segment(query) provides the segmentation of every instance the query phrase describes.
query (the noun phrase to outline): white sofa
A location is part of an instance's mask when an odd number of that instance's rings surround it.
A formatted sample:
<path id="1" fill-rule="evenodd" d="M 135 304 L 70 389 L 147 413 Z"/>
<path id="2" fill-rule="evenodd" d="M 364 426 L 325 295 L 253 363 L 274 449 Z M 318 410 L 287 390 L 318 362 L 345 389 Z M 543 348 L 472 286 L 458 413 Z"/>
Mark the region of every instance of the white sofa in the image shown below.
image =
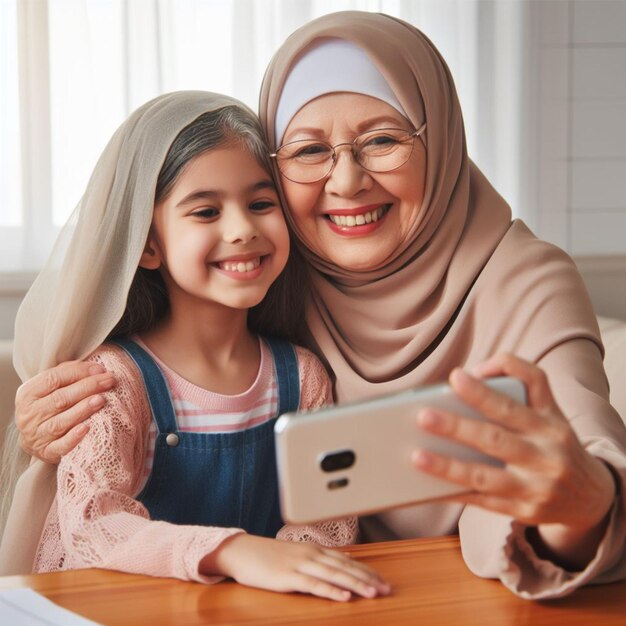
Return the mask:
<path id="1" fill-rule="evenodd" d="M 626 424 L 626 321 L 599 317 L 599 323 L 605 350 L 604 364 L 610 384 L 610 398 L 611 402 Z"/>
<path id="2" fill-rule="evenodd" d="M 626 321 L 604 318 L 599 318 L 599 321 L 606 352 L 605 359 L 605 366 L 611 387 L 611 401 L 626 423 Z M 1 340 L 0 345 L 0 447 L 3 441 L 6 425 L 11 418 L 14 411 L 14 396 L 20 382 L 13 368 L 11 352 L 12 344 L 11 340 Z"/>

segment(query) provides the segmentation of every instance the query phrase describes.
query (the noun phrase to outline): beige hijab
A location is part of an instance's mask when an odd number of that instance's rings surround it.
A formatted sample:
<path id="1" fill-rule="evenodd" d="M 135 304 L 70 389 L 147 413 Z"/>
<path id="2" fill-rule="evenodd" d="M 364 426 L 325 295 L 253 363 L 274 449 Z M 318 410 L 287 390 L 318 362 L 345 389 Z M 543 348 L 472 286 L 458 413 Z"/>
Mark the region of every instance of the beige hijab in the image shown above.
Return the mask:
<path id="1" fill-rule="evenodd" d="M 103 342 L 122 316 L 131 284 L 144 248 L 152 218 L 156 181 L 169 147 L 180 131 L 203 113 L 229 106 L 245 106 L 238 101 L 220 94 L 198 91 L 182 91 L 162 95 L 141 106 L 119 127 L 105 148 L 94 170 L 82 199 L 62 230 L 49 259 L 27 294 L 18 312 L 15 330 L 14 366 L 23 380 L 61 362 L 85 357 Z"/>
<path id="2" fill-rule="evenodd" d="M 13 364 L 23 381 L 46 369 L 65 361 L 84 358 L 104 342 L 123 314 L 129 290 L 144 248 L 152 218 L 157 177 L 172 142 L 181 131 L 203 113 L 229 106 L 244 107 L 239 101 L 220 94 L 197 91 L 182 91 L 159 96 L 140 107 L 119 127 L 105 148 L 95 167 L 83 197 L 61 232 L 50 257 L 20 306 L 16 320 Z M 29 572 L 45 519 L 56 490 L 56 467 L 38 461 L 31 464 L 19 479 L 0 546 L 0 575 Z M 14 430 L 7 440 L 3 462 L 1 531 L 13 486 L 25 463 Z"/>
<path id="3" fill-rule="evenodd" d="M 449 68 L 431 42 L 415 27 L 387 15 L 358 12 L 341 12 L 318 18 L 296 31 L 276 53 L 267 70 L 260 94 L 260 117 L 269 138 L 271 150 L 276 148 L 274 125 L 282 88 L 296 59 L 316 40 L 329 37 L 347 40 L 361 47 L 384 77 L 415 128 L 427 121 L 427 177 L 422 211 L 410 225 L 406 239 L 385 265 L 361 272 L 348 271 L 299 246 L 311 268 L 312 290 L 307 316 L 310 331 L 336 377 L 336 398 L 342 402 L 445 379 L 454 366 L 474 363 L 498 351 L 512 351 L 534 362 L 556 345 L 571 337 L 585 337 L 599 342 L 597 326 L 588 300 L 562 308 L 559 320 L 541 314 L 551 300 L 573 294 L 582 286 L 570 260 L 559 250 L 535 239 L 521 221 L 511 222 L 510 208 L 468 157 L 461 111 Z M 286 206 L 288 220 L 298 236 L 298 230 Z"/>

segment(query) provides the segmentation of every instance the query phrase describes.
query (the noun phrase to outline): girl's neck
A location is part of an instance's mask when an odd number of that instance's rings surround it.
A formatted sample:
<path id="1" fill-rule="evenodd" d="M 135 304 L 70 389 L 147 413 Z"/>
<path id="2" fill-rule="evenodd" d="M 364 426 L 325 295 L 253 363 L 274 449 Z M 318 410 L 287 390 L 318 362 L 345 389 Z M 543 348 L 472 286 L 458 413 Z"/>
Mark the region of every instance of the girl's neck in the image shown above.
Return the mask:
<path id="1" fill-rule="evenodd" d="M 213 306 L 209 303 L 187 303 L 178 306 L 174 303 L 168 316 L 154 328 L 140 337 L 157 357 L 178 374 L 193 384 L 217 393 L 235 395 L 245 392 L 252 385 L 258 374 L 260 363 L 260 348 L 258 338 L 249 331 L 247 325 L 247 310 Z"/>

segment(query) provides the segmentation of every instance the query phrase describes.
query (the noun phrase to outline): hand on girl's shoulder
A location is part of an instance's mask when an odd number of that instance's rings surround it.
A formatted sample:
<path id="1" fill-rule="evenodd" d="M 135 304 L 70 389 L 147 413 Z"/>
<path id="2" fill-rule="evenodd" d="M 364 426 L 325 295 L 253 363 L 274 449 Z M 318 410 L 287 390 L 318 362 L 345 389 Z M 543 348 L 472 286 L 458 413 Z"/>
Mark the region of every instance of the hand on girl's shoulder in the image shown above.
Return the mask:
<path id="1" fill-rule="evenodd" d="M 130 382 L 134 382 L 139 374 L 139 371 L 128 353 L 118 346 L 111 343 L 103 343 L 84 359 L 85 361 L 94 362 L 100 365 L 117 378 L 120 384 L 124 385 Z"/>
<path id="2" fill-rule="evenodd" d="M 125 350 L 116 345 L 104 342 L 84 360 L 97 363 L 115 376 L 116 384 L 112 389 L 105 391 L 101 394 L 105 399 L 104 407 L 98 413 L 115 411 L 123 421 L 132 422 L 149 422 L 151 418 L 150 410 L 141 373 L 132 359 Z"/>
<path id="3" fill-rule="evenodd" d="M 300 346 L 295 346 L 298 363 L 300 383 L 300 410 L 318 408 L 329 405 L 333 403 L 332 382 L 328 372 L 318 357 L 309 350 Z"/>

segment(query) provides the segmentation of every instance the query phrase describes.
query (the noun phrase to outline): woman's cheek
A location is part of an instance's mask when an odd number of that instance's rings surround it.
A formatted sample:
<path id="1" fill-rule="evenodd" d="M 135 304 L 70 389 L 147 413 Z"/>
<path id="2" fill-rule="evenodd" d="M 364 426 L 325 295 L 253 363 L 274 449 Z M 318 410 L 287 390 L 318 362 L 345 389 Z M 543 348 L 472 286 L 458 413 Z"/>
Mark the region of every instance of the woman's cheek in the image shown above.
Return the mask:
<path id="1" fill-rule="evenodd" d="M 286 201 L 285 212 L 289 214 L 296 228 L 300 227 L 307 219 L 313 217 L 315 213 L 316 202 L 320 192 L 317 185 L 307 185 L 299 184 L 283 179 L 282 186 Z"/>

